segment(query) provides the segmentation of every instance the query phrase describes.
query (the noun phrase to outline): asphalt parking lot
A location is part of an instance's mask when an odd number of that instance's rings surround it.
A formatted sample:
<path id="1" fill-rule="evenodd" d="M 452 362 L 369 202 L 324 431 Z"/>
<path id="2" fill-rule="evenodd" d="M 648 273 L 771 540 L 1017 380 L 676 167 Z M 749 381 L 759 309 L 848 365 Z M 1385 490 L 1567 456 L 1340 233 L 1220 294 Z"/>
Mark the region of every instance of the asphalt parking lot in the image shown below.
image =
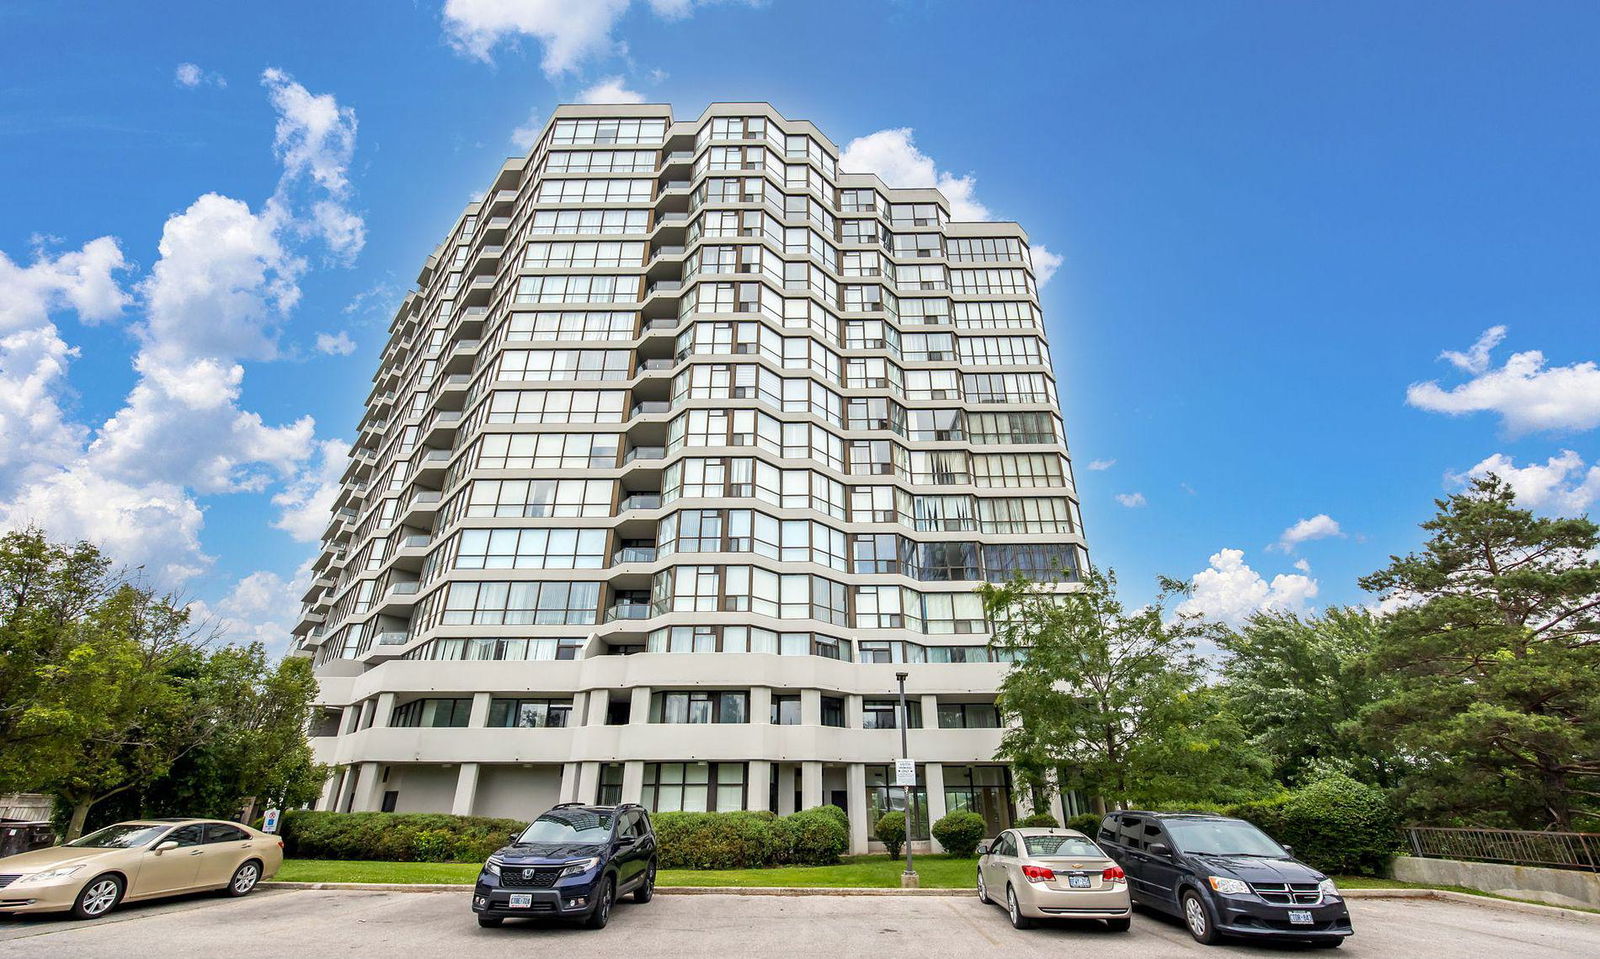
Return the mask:
<path id="1" fill-rule="evenodd" d="M 205 896 L 126 907 L 95 923 L 40 917 L 0 917 L 0 954 L 10 959 L 182 959 L 374 956 L 384 959 L 434 958 L 489 954 L 491 949 L 526 954 L 558 949 L 563 957 L 785 955 L 959 957 L 1059 956 L 1080 949 L 1099 958 L 1330 954 L 1302 946 L 1200 946 L 1176 923 L 1141 913 L 1129 933 L 1110 933 L 1097 924 L 1061 925 L 1025 931 L 1013 930 L 1000 908 L 984 906 L 971 897 L 889 897 L 662 895 L 649 905 L 620 904 L 608 929 L 596 932 L 568 926 L 510 922 L 500 930 L 477 928 L 463 892 L 411 893 L 264 889 L 237 901 Z M 1461 957 L 1504 959 L 1600 956 L 1600 922 L 1547 919 L 1484 905 L 1413 899 L 1352 901 L 1357 935 L 1336 955 L 1427 959 Z"/>

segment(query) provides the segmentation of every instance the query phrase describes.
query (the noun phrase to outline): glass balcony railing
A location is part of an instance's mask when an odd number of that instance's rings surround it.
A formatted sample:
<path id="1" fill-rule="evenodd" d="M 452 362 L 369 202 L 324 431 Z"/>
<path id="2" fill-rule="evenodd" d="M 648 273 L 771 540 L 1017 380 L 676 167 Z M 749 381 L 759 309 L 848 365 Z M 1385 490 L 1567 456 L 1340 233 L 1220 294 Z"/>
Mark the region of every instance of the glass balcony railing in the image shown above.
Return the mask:
<path id="1" fill-rule="evenodd" d="M 613 557 L 614 565 L 629 563 L 642 563 L 653 562 L 657 557 L 657 548 L 653 546 L 647 547 L 626 547 L 618 550 Z"/>

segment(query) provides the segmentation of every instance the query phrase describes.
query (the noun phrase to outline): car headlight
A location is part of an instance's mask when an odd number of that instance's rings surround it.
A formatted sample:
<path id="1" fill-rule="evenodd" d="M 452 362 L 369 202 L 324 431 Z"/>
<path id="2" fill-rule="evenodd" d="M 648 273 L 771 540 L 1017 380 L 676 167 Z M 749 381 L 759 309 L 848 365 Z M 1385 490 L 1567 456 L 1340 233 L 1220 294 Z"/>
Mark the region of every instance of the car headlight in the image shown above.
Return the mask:
<path id="1" fill-rule="evenodd" d="M 1329 878 L 1325 878 L 1319 884 L 1318 890 L 1324 898 L 1331 898 L 1340 896 L 1339 891 L 1333 879 Z"/>
<path id="2" fill-rule="evenodd" d="M 1242 894 L 1250 891 L 1247 883 L 1238 879 L 1214 876 L 1210 876 L 1207 881 L 1215 891 L 1225 894 Z"/>
<path id="3" fill-rule="evenodd" d="M 83 863 L 39 872 L 23 876 L 18 882 L 47 882 L 66 878 L 83 869 Z"/>
<path id="4" fill-rule="evenodd" d="M 488 873 L 497 877 L 501 875 L 501 867 L 500 863 L 493 859 L 488 859 L 484 866 L 484 872 Z"/>
<path id="5" fill-rule="evenodd" d="M 598 857 L 592 857 L 567 863 L 561 870 L 557 878 L 581 875 L 593 868 L 600 861 Z"/>

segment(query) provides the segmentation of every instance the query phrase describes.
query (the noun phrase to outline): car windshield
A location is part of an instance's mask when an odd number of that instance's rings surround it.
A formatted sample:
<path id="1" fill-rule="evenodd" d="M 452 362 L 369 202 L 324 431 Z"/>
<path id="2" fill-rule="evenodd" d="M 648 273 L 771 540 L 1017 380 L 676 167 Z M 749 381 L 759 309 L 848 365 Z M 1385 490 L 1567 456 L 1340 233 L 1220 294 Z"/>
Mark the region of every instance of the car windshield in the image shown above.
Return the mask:
<path id="1" fill-rule="evenodd" d="M 1254 825 L 1240 821 L 1194 820 L 1167 820 L 1165 826 L 1180 849 L 1188 853 L 1199 854 L 1274 857 L 1286 857 L 1288 852 Z"/>
<path id="2" fill-rule="evenodd" d="M 1073 836 L 1038 835 L 1023 837 L 1027 855 L 1037 857 L 1103 857 L 1101 850 L 1092 842 L 1084 838 Z"/>
<path id="3" fill-rule="evenodd" d="M 517 841 L 524 843 L 579 844 L 596 844 L 606 841 L 610 833 L 613 817 L 611 812 L 573 809 L 548 812 L 540 817 L 527 827 Z"/>
<path id="4" fill-rule="evenodd" d="M 170 826 L 133 823 L 112 825 L 64 844 L 71 847 L 116 848 L 130 848 L 142 845 L 152 841 L 167 830 Z"/>

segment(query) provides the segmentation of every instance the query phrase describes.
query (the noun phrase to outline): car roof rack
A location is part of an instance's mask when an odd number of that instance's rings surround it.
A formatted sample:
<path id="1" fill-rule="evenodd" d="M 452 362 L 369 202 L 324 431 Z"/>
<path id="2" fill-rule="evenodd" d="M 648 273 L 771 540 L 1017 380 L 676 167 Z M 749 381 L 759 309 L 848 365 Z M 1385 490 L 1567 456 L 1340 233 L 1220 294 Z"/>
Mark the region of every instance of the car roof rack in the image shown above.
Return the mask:
<path id="1" fill-rule="evenodd" d="M 557 809 L 577 807 L 590 807 L 592 804 L 576 801 L 570 801 L 568 802 L 559 803 L 551 807 L 553 809 Z"/>

